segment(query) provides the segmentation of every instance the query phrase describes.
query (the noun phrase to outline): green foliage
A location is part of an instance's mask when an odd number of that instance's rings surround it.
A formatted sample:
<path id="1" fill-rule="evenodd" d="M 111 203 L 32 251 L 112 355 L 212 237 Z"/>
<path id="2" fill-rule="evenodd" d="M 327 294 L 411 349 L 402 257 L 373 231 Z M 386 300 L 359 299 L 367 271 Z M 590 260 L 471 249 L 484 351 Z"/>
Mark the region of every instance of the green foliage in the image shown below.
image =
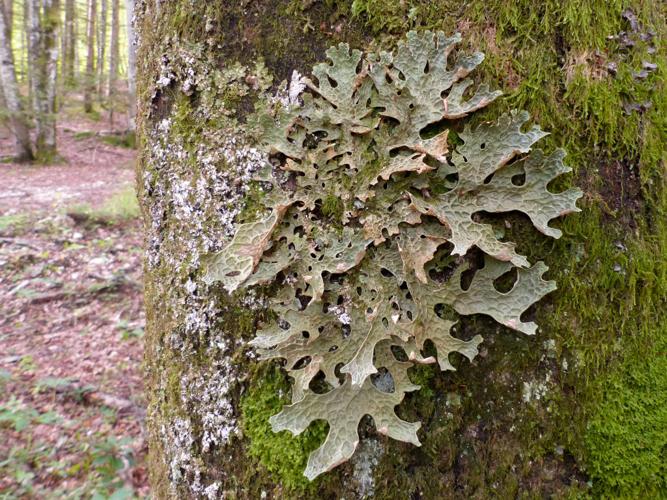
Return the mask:
<path id="1" fill-rule="evenodd" d="M 121 339 L 127 341 L 135 339 L 140 339 L 144 337 L 144 328 L 141 326 L 133 327 L 125 320 L 119 320 L 116 325 L 116 329 L 120 332 Z"/>
<path id="2" fill-rule="evenodd" d="M 62 495 L 68 498 L 95 498 L 99 499 L 116 498 L 135 498 L 133 489 L 125 485 L 119 474 L 127 465 L 133 463 L 133 452 L 129 440 L 101 436 L 87 429 L 79 438 L 71 458 L 55 460 L 61 451 L 62 443 L 56 448 L 51 444 L 43 442 L 32 433 L 36 425 L 52 425 L 55 432 L 70 432 L 75 423 L 64 419 L 55 412 L 41 412 L 13 396 L 6 402 L 0 404 L 0 428 L 10 428 L 17 434 L 16 439 L 23 444 L 7 449 L 7 455 L 0 458 L 0 475 L 4 481 L 0 499 L 8 499 L 21 497 L 34 498 L 56 497 Z M 53 379 L 40 380 L 33 391 L 57 388 L 70 382 L 65 379 Z M 37 485 L 37 475 L 43 485 L 45 476 L 53 476 L 53 480 L 65 483 L 62 487 L 46 489 Z M 83 484 L 77 488 L 66 486 L 66 479 L 85 477 Z"/>
<path id="3" fill-rule="evenodd" d="M 18 232 L 28 223 L 29 217 L 24 214 L 17 214 L 13 215 L 0 215 L 0 232 Z"/>
<path id="4" fill-rule="evenodd" d="M 113 146 L 117 146 L 132 149 L 136 149 L 136 134 L 129 131 L 119 135 L 102 135 L 101 137 L 102 141 Z"/>
<path id="5" fill-rule="evenodd" d="M 326 52 L 332 64 L 317 64 L 312 71 L 318 82 L 303 80 L 313 93 L 303 94 L 303 107 L 283 105 L 258 120 L 267 150 L 285 159 L 279 169 L 266 168 L 258 178 L 269 187 L 263 204 L 272 211 L 261 220 L 240 225 L 230 244 L 208 260 L 206 281 L 221 281 L 229 292 L 256 284 L 271 283 L 277 275 L 281 289 L 270 305 L 280 320 L 262 328 L 253 342 L 263 359 L 286 358 L 288 374 L 293 378 L 292 404 L 270 419 L 274 431 L 288 430 L 299 435 L 316 419 L 329 422 L 330 431 L 324 444 L 310 455 L 305 474 L 310 480 L 352 457 L 359 440 L 357 427 L 364 415 L 370 415 L 379 431 L 395 439 L 420 445 L 416 432 L 421 424 L 402 421 L 393 411 L 407 393 L 418 389 L 406 374 L 412 363 L 436 363 L 436 356 L 423 357 L 424 342 L 431 341 L 437 350 L 437 362 L 442 370 L 454 370 L 448 354 L 457 352 L 472 360 L 477 354 L 481 335 L 465 341 L 452 336 L 453 321 L 436 314 L 444 304 L 460 315 L 487 314 L 508 328 L 534 335 L 537 324 L 520 320 L 523 311 L 556 287 L 541 278 L 548 268 L 540 261 L 533 266 L 489 224 L 478 220 L 476 213 L 522 211 L 543 234 L 558 238 L 560 231 L 548 225 L 551 220 L 576 210 L 579 189 L 553 193 L 546 186 L 565 171 L 562 150 L 547 156 L 539 149 L 522 158 L 545 133 L 536 126 L 523 130 L 528 113 L 510 112 L 494 122 L 458 131 L 456 148 L 451 151 L 447 136 L 456 121 L 488 105 L 500 95 L 483 84 L 468 95 L 472 80 L 466 78 L 484 58 L 481 53 L 448 58 L 461 37 L 428 32 L 410 32 L 395 53 L 362 54 L 342 43 Z M 465 256 L 473 246 L 486 253 L 482 267 L 455 262 L 454 256 Z M 448 259 L 453 266 L 449 278 L 436 277 L 438 262 Z M 501 290 L 498 283 L 506 273 L 518 269 L 516 281 Z M 475 272 L 470 284 L 462 286 L 463 271 Z M 396 357 L 393 348 L 401 350 L 409 363 Z"/>
<path id="6" fill-rule="evenodd" d="M 106 217 L 115 220 L 125 220 L 134 219 L 138 217 L 140 213 L 136 195 L 134 188 L 126 188 L 112 195 L 102 206 L 98 213 L 102 217 Z"/>
<path id="7" fill-rule="evenodd" d="M 4 425 L 12 427 L 16 432 L 20 432 L 24 430 L 32 424 L 53 424 L 60 421 L 60 417 L 55 412 L 48 412 L 40 413 L 36 410 L 26 405 L 20 400 L 12 396 L 9 401 L 0 404 L 0 425 Z"/>
<path id="8" fill-rule="evenodd" d="M 73 135 L 74 139 L 79 140 L 83 140 L 88 139 L 92 137 L 95 137 L 95 133 L 91 131 L 79 131 L 81 132 L 77 132 Z"/>
<path id="9" fill-rule="evenodd" d="M 302 491 L 312 489 L 314 483 L 309 483 L 301 472 L 305 467 L 308 455 L 323 442 L 326 432 L 326 424 L 320 423 L 312 427 L 298 437 L 292 437 L 285 432 L 273 433 L 268 419 L 281 409 L 288 400 L 289 385 L 285 377 L 278 368 L 274 367 L 261 372 L 261 376 L 253 377 L 254 382 L 241 402 L 242 419 L 241 423 L 244 434 L 250 439 L 249 452 L 251 456 L 258 460 L 268 471 L 274 475 L 277 481 L 289 490 Z"/>
<path id="10" fill-rule="evenodd" d="M 115 193 L 109 198 L 98 208 L 94 208 L 87 204 L 77 205 L 68 209 L 68 213 L 73 214 L 79 218 L 86 219 L 93 224 L 97 223 L 102 224 L 117 224 L 129 221 L 140 217 L 140 211 L 134 187 L 127 187 Z"/>

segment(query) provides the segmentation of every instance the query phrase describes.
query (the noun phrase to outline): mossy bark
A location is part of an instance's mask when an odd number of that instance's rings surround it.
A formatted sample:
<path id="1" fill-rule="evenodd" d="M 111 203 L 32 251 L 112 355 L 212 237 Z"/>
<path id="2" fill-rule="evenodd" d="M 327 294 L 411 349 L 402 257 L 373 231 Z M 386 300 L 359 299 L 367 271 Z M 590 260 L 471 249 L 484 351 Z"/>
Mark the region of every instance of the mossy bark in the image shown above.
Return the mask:
<path id="1" fill-rule="evenodd" d="M 358 2 L 281 0 L 249 2 L 145 1 L 137 2 L 139 130 L 141 141 L 138 181 L 146 228 L 146 360 L 152 486 L 156 498 L 447 498 L 528 497 L 596 495 L 666 494 L 667 392 L 665 299 L 667 292 L 665 205 L 665 16 L 659 3 L 583 1 L 529 2 L 367 0 Z M 265 313 L 261 294 L 228 296 L 222 288 L 203 284 L 202 261 L 229 240 L 235 223 L 252 213 L 254 192 L 247 186 L 250 175 L 266 159 L 254 146 L 250 121 L 257 98 L 272 92 L 296 70 L 306 75 L 328 47 L 344 40 L 354 47 L 391 46 L 411 27 L 462 31 L 465 43 L 488 54 L 479 77 L 507 93 L 480 120 L 517 106 L 527 108 L 551 135 L 542 147 L 564 146 L 569 150 L 574 182 L 585 189 L 584 212 L 562 223 L 564 236 L 555 243 L 529 230 L 518 215 L 499 220 L 531 261 L 545 259 L 560 288 L 532 311 L 541 327 L 535 338 L 515 334 L 479 317 L 462 323 L 463 334 L 485 333 L 482 353 L 472 364 L 456 358 L 457 372 L 441 373 L 427 366 L 410 374 L 423 387 L 398 407 L 401 418 L 422 421 L 421 448 L 388 440 L 362 424 L 362 446 L 353 460 L 310 484 L 301 476 L 307 456 L 326 432 L 318 425 L 299 438 L 271 432 L 267 421 L 287 400 L 288 382 L 278 366 L 254 360 L 246 344 Z M 630 47 L 608 37 L 622 31 L 638 40 Z M 645 77 L 637 76 L 644 61 L 657 64 Z"/>

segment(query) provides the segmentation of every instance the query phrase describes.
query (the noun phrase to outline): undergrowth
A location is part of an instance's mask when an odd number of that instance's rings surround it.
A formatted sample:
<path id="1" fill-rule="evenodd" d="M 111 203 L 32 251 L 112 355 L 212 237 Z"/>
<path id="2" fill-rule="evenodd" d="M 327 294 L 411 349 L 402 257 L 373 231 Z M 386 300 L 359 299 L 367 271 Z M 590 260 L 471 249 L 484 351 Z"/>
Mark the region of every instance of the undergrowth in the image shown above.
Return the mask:
<path id="1" fill-rule="evenodd" d="M 67 213 L 75 218 L 80 218 L 92 223 L 109 224 L 120 223 L 136 219 L 140 214 L 136 193 L 133 187 L 128 187 L 117 192 L 110 197 L 98 208 L 94 208 L 89 204 L 84 204 L 78 205 L 68 208 Z"/>

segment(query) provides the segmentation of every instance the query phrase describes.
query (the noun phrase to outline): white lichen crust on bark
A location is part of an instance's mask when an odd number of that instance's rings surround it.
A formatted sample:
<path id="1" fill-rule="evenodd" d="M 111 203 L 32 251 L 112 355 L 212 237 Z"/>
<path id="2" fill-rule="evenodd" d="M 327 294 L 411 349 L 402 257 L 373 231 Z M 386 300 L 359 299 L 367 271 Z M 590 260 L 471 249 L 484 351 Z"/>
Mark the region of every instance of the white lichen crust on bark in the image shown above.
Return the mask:
<path id="1" fill-rule="evenodd" d="M 148 120 L 144 118 L 142 130 L 145 142 L 140 179 L 146 231 L 147 300 L 154 315 L 149 315 L 148 330 L 162 338 L 152 343 L 156 350 L 147 354 L 147 367 L 153 384 L 152 393 L 164 396 L 169 402 L 154 395 L 149 407 L 148 427 L 162 447 L 158 458 L 168 470 L 171 494 L 175 497 L 217 498 L 221 496 L 226 473 L 224 466 L 212 471 L 203 464 L 202 456 L 215 456 L 220 463 L 227 461 L 226 446 L 239 437 L 238 414 L 238 397 L 245 374 L 234 358 L 245 350 L 245 343 L 227 322 L 234 309 L 234 300 L 205 284 L 202 279 L 202 257 L 225 244 L 234 230 L 237 217 L 244 207 L 247 189 L 252 176 L 267 160 L 265 155 L 249 144 L 243 130 L 216 99 L 222 91 L 221 84 L 233 83 L 244 89 L 245 68 L 210 70 L 213 66 L 196 51 L 183 49 L 178 59 L 163 59 L 160 73 L 152 84 L 155 99 L 166 99 L 166 91 L 178 102 L 165 112 L 153 109 Z M 210 99 L 207 105 L 190 106 L 188 94 L 194 89 L 203 100 Z M 213 119 L 224 126 L 199 129 L 197 124 Z M 239 299 L 243 308 L 255 307 L 256 301 Z M 183 83 L 177 88 L 172 88 L 177 80 Z"/>

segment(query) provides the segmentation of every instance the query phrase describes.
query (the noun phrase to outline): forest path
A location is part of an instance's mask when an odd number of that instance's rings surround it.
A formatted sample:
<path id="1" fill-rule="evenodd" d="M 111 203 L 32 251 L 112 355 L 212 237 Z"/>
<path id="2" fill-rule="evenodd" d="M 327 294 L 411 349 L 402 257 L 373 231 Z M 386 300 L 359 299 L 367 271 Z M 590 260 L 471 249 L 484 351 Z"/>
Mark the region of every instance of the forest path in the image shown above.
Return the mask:
<path id="1" fill-rule="evenodd" d="M 144 405 L 141 372 L 144 326 L 142 268 L 141 223 L 133 193 L 135 151 L 107 143 L 103 137 L 119 137 L 103 132 L 110 124 L 59 113 L 58 142 L 62 159 L 55 165 L 0 164 L 0 497 L 33 498 L 70 497 L 128 498 L 145 496 L 148 492 L 145 464 L 146 445 L 143 433 Z M 11 139 L 8 131 L 0 128 L 0 157 L 11 153 Z"/>
<path id="2" fill-rule="evenodd" d="M 23 165 L 11 163 L 0 164 L 0 215 L 11 215 L 23 212 L 52 210 L 74 205 L 86 204 L 96 208 L 114 193 L 132 184 L 134 176 L 134 159 L 136 155 L 134 150 L 104 142 L 104 137 L 111 141 L 120 137 L 110 132 L 108 121 L 97 121 L 77 116 L 59 121 L 57 129 L 58 151 L 61 158 L 53 165 Z M 10 155 L 12 151 L 12 138 L 8 129 L 0 128 L 0 157 Z M 123 125 L 116 120 L 116 127 Z"/>

